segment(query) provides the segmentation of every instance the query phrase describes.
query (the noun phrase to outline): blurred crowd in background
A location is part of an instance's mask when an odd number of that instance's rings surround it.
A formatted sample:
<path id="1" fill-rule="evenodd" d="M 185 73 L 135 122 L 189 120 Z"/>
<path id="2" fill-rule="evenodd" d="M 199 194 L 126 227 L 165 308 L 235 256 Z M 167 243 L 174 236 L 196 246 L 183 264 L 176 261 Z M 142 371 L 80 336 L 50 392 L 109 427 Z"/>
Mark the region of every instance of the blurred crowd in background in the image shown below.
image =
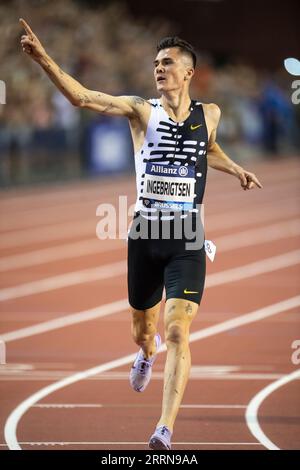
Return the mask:
<path id="1" fill-rule="evenodd" d="M 75 108 L 61 95 L 40 67 L 21 51 L 20 40 L 23 31 L 18 21 L 18 17 L 24 17 L 38 36 L 47 52 L 63 70 L 70 74 L 86 87 L 114 95 L 136 95 L 148 98 L 157 96 L 153 76 L 153 64 L 158 40 L 165 36 L 174 35 L 174 27 L 170 21 L 152 18 L 146 23 L 131 16 L 124 2 L 111 2 L 97 8 L 83 7 L 82 3 L 69 0 L 44 1 L 40 0 L 14 0 L 0 3 L 0 30 L 2 40 L 0 44 L 1 78 L 6 84 L 6 104 L 0 104 L 0 182 L 2 186 L 53 179 L 78 177 L 116 171 L 131 171 L 133 167 L 132 149 L 130 143 L 128 125 L 125 120 L 105 117 L 90 111 Z M 277 72 L 256 69 L 240 61 L 216 67 L 213 57 L 206 51 L 197 50 L 199 59 L 193 82 L 191 96 L 205 102 L 215 102 L 220 106 L 222 113 L 217 139 L 227 153 L 238 161 L 243 162 L 250 158 L 273 157 L 287 153 L 295 153 L 300 144 L 300 107 L 291 103 L 291 78 L 279 63 Z"/>

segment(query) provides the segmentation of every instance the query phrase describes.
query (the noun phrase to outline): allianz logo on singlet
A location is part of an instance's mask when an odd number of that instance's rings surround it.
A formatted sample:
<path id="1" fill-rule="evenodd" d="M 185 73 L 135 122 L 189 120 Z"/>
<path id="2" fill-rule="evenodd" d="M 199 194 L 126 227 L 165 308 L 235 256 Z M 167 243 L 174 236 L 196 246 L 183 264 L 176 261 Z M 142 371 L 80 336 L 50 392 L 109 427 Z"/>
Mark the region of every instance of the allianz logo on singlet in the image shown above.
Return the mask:
<path id="1" fill-rule="evenodd" d="M 188 170 L 186 167 L 182 166 L 178 168 L 173 168 L 165 166 L 159 165 L 152 165 L 150 171 L 152 172 L 164 174 L 172 174 L 176 175 L 178 174 L 183 177 L 188 175 Z"/>

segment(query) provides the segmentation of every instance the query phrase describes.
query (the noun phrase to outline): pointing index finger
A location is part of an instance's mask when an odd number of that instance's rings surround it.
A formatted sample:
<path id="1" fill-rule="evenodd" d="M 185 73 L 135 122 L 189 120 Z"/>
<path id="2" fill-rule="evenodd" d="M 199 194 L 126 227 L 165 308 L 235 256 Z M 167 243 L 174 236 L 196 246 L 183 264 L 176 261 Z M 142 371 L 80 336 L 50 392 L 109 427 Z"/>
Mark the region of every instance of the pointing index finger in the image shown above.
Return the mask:
<path id="1" fill-rule="evenodd" d="M 262 188 L 264 187 L 262 185 L 256 176 L 254 174 L 253 177 L 254 175 L 253 180 L 257 187 Z"/>
<path id="2" fill-rule="evenodd" d="M 252 182 L 258 187 L 261 188 L 263 188 L 262 184 L 260 182 L 254 173 L 246 172 L 246 176 L 247 182 L 248 184 Z"/>
<path id="3" fill-rule="evenodd" d="M 20 18 L 19 21 L 25 30 L 28 35 L 32 37 L 34 36 L 34 34 L 30 27 L 23 18 Z"/>

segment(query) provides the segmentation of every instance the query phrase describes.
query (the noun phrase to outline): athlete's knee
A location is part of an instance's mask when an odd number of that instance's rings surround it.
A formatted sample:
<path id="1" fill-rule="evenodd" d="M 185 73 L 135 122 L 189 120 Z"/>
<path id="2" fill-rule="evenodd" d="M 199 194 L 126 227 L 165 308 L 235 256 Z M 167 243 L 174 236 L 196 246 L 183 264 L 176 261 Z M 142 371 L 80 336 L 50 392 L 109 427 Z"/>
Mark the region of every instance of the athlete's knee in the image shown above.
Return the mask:
<path id="1" fill-rule="evenodd" d="M 173 321 L 168 324 L 166 328 L 166 343 L 167 347 L 178 346 L 184 346 L 188 344 L 188 341 L 189 335 L 187 326 L 182 322 L 177 321 Z"/>
<path id="2" fill-rule="evenodd" d="M 135 343 L 141 346 L 145 343 L 154 338 L 156 331 L 156 327 L 155 322 L 150 319 L 146 319 L 145 316 L 138 315 L 133 317 L 132 326 L 132 336 Z"/>
<path id="3" fill-rule="evenodd" d="M 132 332 L 132 336 L 135 343 L 140 346 L 147 343 L 154 338 L 155 334 L 155 332 L 151 333 L 152 332 L 147 332 L 136 329 L 133 329 Z"/>

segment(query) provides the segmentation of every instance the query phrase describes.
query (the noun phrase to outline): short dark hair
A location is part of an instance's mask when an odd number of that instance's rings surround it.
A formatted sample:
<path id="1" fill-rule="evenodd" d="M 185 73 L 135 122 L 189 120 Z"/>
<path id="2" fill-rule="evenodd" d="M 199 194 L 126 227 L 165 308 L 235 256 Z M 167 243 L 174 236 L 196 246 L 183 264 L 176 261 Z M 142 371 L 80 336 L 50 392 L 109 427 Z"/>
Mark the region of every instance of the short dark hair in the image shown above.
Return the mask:
<path id="1" fill-rule="evenodd" d="M 195 69 L 196 65 L 196 53 L 192 45 L 186 41 L 176 36 L 172 36 L 174 37 L 166 37 L 160 40 L 157 46 L 157 52 L 158 52 L 163 49 L 174 47 L 176 47 L 180 48 L 182 52 L 186 52 L 187 53 L 191 56 L 193 62 L 193 66 Z"/>

